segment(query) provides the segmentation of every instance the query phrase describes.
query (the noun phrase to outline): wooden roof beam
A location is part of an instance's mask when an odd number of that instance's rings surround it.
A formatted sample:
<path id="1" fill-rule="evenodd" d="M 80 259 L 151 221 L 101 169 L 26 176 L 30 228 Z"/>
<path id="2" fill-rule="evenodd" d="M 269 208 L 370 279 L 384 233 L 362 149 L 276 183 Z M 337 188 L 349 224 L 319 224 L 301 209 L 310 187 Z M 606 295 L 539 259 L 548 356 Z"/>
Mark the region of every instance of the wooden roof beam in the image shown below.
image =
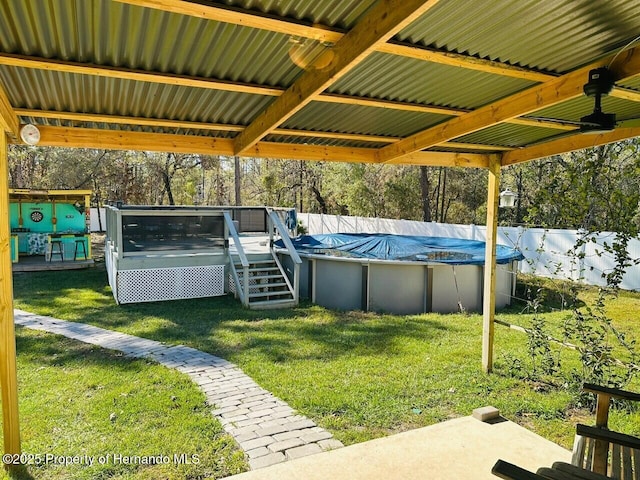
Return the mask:
<path id="1" fill-rule="evenodd" d="M 75 148 L 101 148 L 113 150 L 130 150 L 217 155 L 233 155 L 233 139 L 199 136 L 168 134 L 68 127 L 39 126 L 41 134 L 39 146 L 45 146 Z M 304 160 L 313 160 L 355 162 L 375 162 L 375 149 L 339 147 L 328 147 L 305 145 L 295 145 L 265 142 L 261 142 L 250 149 L 245 156 L 282 159 L 289 158 Z"/>
<path id="2" fill-rule="evenodd" d="M 381 162 L 389 162 L 395 159 L 453 139 L 458 137 L 541 109 L 583 95 L 583 86 L 587 80 L 589 70 L 605 65 L 609 62 L 611 58 L 606 58 L 570 73 L 553 79 L 543 84 L 533 87 L 490 104 L 466 114 L 425 130 L 379 150 L 378 157 Z M 640 49 L 630 49 L 626 54 L 620 55 L 611 68 L 618 81 L 640 73 Z"/>
<path id="3" fill-rule="evenodd" d="M 424 151 L 422 152 L 416 152 L 390 163 L 390 164 L 405 165 L 432 166 L 453 167 L 476 168 L 488 168 L 490 156 L 496 154 L 477 154 L 467 153 L 445 152 Z"/>
<path id="4" fill-rule="evenodd" d="M 283 89 L 279 88 L 225 81 L 207 78 L 165 73 L 152 72 L 125 68 L 105 66 L 19 55 L 7 53 L 0 53 L 0 65 L 24 68 L 55 71 L 60 72 L 137 81 L 197 88 L 263 95 L 277 96 L 283 94 Z"/>
<path id="5" fill-rule="evenodd" d="M 330 63 L 323 69 L 313 69 L 313 63 L 301 77 L 259 115 L 235 140 L 235 154 L 241 154 L 306 105 L 316 96 L 362 61 L 379 45 L 385 42 L 435 5 L 439 0 L 380 0 L 364 16 L 360 22 L 325 54 L 332 56 Z"/>
<path id="6" fill-rule="evenodd" d="M 636 90 L 631 89 L 622 87 L 614 87 L 614 89 L 610 92 L 610 96 L 621 99 L 636 102 L 640 102 L 640 92 Z"/>
<path id="7" fill-rule="evenodd" d="M 607 133 L 597 134 L 588 134 L 588 133 L 572 135 L 536 145 L 504 153 L 502 161 L 502 167 L 528 161 L 576 150 L 593 147 L 640 136 L 640 127 L 634 127 L 632 128 L 619 128 Z"/>
<path id="8" fill-rule="evenodd" d="M 30 109 L 15 109 L 16 114 L 23 117 L 43 118 L 57 120 L 63 120 L 79 122 L 143 126 L 161 128 L 169 128 L 225 132 L 241 132 L 245 126 L 238 125 L 197 122 L 112 115 L 38 110 Z M 282 129 L 278 128 L 272 133 L 278 135 L 300 137 L 358 141 L 380 143 L 392 143 L 400 139 L 396 137 L 374 135 L 290 129 Z M 495 145 L 477 144 L 453 142 L 445 142 L 443 147 L 467 150 L 492 151 L 509 151 L 514 148 Z"/>
<path id="9" fill-rule="evenodd" d="M 263 14 L 251 13 L 223 6 L 201 4 L 189 1 L 175 0 L 116 0 L 116 1 L 137 6 L 161 10 L 167 12 L 196 17 L 204 19 L 275 32 L 293 36 L 313 39 L 318 41 L 336 43 L 343 37 L 344 33 L 338 31 L 322 25 L 311 25 L 301 22 L 296 22 Z"/>
<path id="10" fill-rule="evenodd" d="M 13 108 L 6 92 L 1 82 L 0 85 L 0 130 L 11 136 L 13 138 L 19 138 L 19 122 L 18 117 Z"/>
<path id="11" fill-rule="evenodd" d="M 75 148 L 101 148 L 113 150 L 133 150 L 233 156 L 233 141 L 229 139 L 198 136 L 136 132 L 68 127 L 39 126 L 41 134 L 40 146 Z M 281 159 L 286 158 L 313 161 L 333 161 L 363 163 L 376 163 L 375 149 L 284 144 L 272 142 L 259 142 L 246 152 L 247 157 Z M 417 152 L 397 161 L 396 164 L 411 165 L 450 166 L 486 168 L 490 154 L 475 154 L 448 152 Z"/>
<path id="12" fill-rule="evenodd" d="M 14 109 L 17 115 L 25 117 L 44 118 L 48 119 L 73 121 L 77 122 L 100 123 L 131 125 L 164 128 L 171 128 L 192 129 L 214 131 L 221 131 L 238 132 L 243 130 L 245 126 L 174 120 L 112 115 L 69 112 L 37 110 L 35 109 L 20 109 Z"/>
<path id="13" fill-rule="evenodd" d="M 484 59 L 452 52 L 448 52 L 422 47 L 400 43 L 389 42 L 380 46 L 377 51 L 394 55 L 455 67 L 479 71 L 492 74 L 511 77 L 536 82 L 545 82 L 557 76 L 551 74 L 491 60 Z"/>

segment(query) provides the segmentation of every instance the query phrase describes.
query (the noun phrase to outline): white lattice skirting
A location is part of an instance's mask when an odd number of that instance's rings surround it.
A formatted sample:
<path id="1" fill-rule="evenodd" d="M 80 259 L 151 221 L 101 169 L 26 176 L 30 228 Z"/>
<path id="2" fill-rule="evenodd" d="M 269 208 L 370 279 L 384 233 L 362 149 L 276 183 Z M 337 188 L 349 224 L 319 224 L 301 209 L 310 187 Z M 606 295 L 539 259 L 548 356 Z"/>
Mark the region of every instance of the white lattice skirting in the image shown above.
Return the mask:
<path id="1" fill-rule="evenodd" d="M 145 269 L 123 270 L 117 271 L 117 295 L 118 303 L 133 303 L 208 297 L 224 295 L 224 265 Z"/>

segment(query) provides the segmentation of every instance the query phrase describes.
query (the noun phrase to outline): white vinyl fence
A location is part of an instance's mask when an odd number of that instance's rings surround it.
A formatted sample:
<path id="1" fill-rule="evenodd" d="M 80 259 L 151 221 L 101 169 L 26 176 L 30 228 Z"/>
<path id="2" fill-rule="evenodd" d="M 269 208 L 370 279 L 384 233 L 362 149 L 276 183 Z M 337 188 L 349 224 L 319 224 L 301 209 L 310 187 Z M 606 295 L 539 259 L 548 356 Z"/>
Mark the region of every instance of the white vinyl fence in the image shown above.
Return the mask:
<path id="1" fill-rule="evenodd" d="M 519 264 L 519 271 L 546 277 L 576 280 L 592 285 L 604 286 L 606 282 L 602 275 L 611 271 L 615 263 L 613 255 L 605 251 L 605 245 L 611 245 L 617 234 L 610 232 L 589 235 L 589 239 L 594 238 L 595 242 L 586 242 L 575 255 L 571 253 L 579 239 L 583 237 L 580 231 L 572 230 L 548 229 L 514 227 L 498 227 L 498 243 L 519 248 L 525 257 Z M 337 233 L 385 233 L 460 238 L 485 241 L 486 237 L 486 226 L 462 225 L 414 221 L 301 213 L 297 215 L 310 234 Z M 640 265 L 635 265 L 627 268 L 621 287 L 627 290 L 640 290 Z M 629 243 L 628 252 L 632 259 L 640 258 L 640 240 L 634 239 Z"/>
<path id="2" fill-rule="evenodd" d="M 91 232 L 102 232 L 106 231 L 106 215 L 104 207 L 98 208 L 92 207 L 90 210 L 90 222 L 91 220 L 90 228 Z"/>

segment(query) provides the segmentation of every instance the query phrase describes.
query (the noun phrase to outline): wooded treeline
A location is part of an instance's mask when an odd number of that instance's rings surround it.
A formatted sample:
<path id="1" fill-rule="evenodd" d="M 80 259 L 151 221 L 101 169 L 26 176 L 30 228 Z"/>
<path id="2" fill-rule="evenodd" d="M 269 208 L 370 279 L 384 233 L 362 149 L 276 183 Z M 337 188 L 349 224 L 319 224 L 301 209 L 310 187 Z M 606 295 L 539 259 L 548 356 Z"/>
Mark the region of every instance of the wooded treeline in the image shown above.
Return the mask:
<path id="1" fill-rule="evenodd" d="M 117 200 L 130 204 L 223 205 L 261 205 L 295 207 L 304 212 L 395 218 L 465 224 L 484 224 L 486 212 L 487 174 L 483 169 L 471 169 L 255 159 L 166 153 L 12 146 L 9 153 L 10 187 L 44 189 L 92 189 L 94 206 Z M 501 189 L 509 188 L 518 194 L 515 208 L 500 210 L 500 223 L 594 230 L 638 229 L 640 222 L 640 140 L 622 142 L 531 162 L 502 169 Z"/>

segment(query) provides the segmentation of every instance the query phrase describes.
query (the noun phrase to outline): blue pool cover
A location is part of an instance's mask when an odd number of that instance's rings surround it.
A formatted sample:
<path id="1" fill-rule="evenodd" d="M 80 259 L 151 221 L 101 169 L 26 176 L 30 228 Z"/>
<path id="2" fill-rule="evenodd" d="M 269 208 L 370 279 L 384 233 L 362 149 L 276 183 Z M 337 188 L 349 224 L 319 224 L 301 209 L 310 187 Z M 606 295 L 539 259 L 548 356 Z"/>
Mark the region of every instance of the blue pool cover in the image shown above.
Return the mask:
<path id="1" fill-rule="evenodd" d="M 415 261 L 464 265 L 483 265 L 485 258 L 485 242 L 472 240 L 441 237 L 395 235 L 391 234 L 346 234 L 335 234 L 303 235 L 292 239 L 293 245 L 300 253 L 319 254 L 343 257 L 406 261 Z M 519 250 L 502 245 L 497 245 L 497 264 L 505 264 L 515 260 L 521 260 L 525 258 Z M 276 246 L 283 248 L 282 240 L 278 240 Z"/>

